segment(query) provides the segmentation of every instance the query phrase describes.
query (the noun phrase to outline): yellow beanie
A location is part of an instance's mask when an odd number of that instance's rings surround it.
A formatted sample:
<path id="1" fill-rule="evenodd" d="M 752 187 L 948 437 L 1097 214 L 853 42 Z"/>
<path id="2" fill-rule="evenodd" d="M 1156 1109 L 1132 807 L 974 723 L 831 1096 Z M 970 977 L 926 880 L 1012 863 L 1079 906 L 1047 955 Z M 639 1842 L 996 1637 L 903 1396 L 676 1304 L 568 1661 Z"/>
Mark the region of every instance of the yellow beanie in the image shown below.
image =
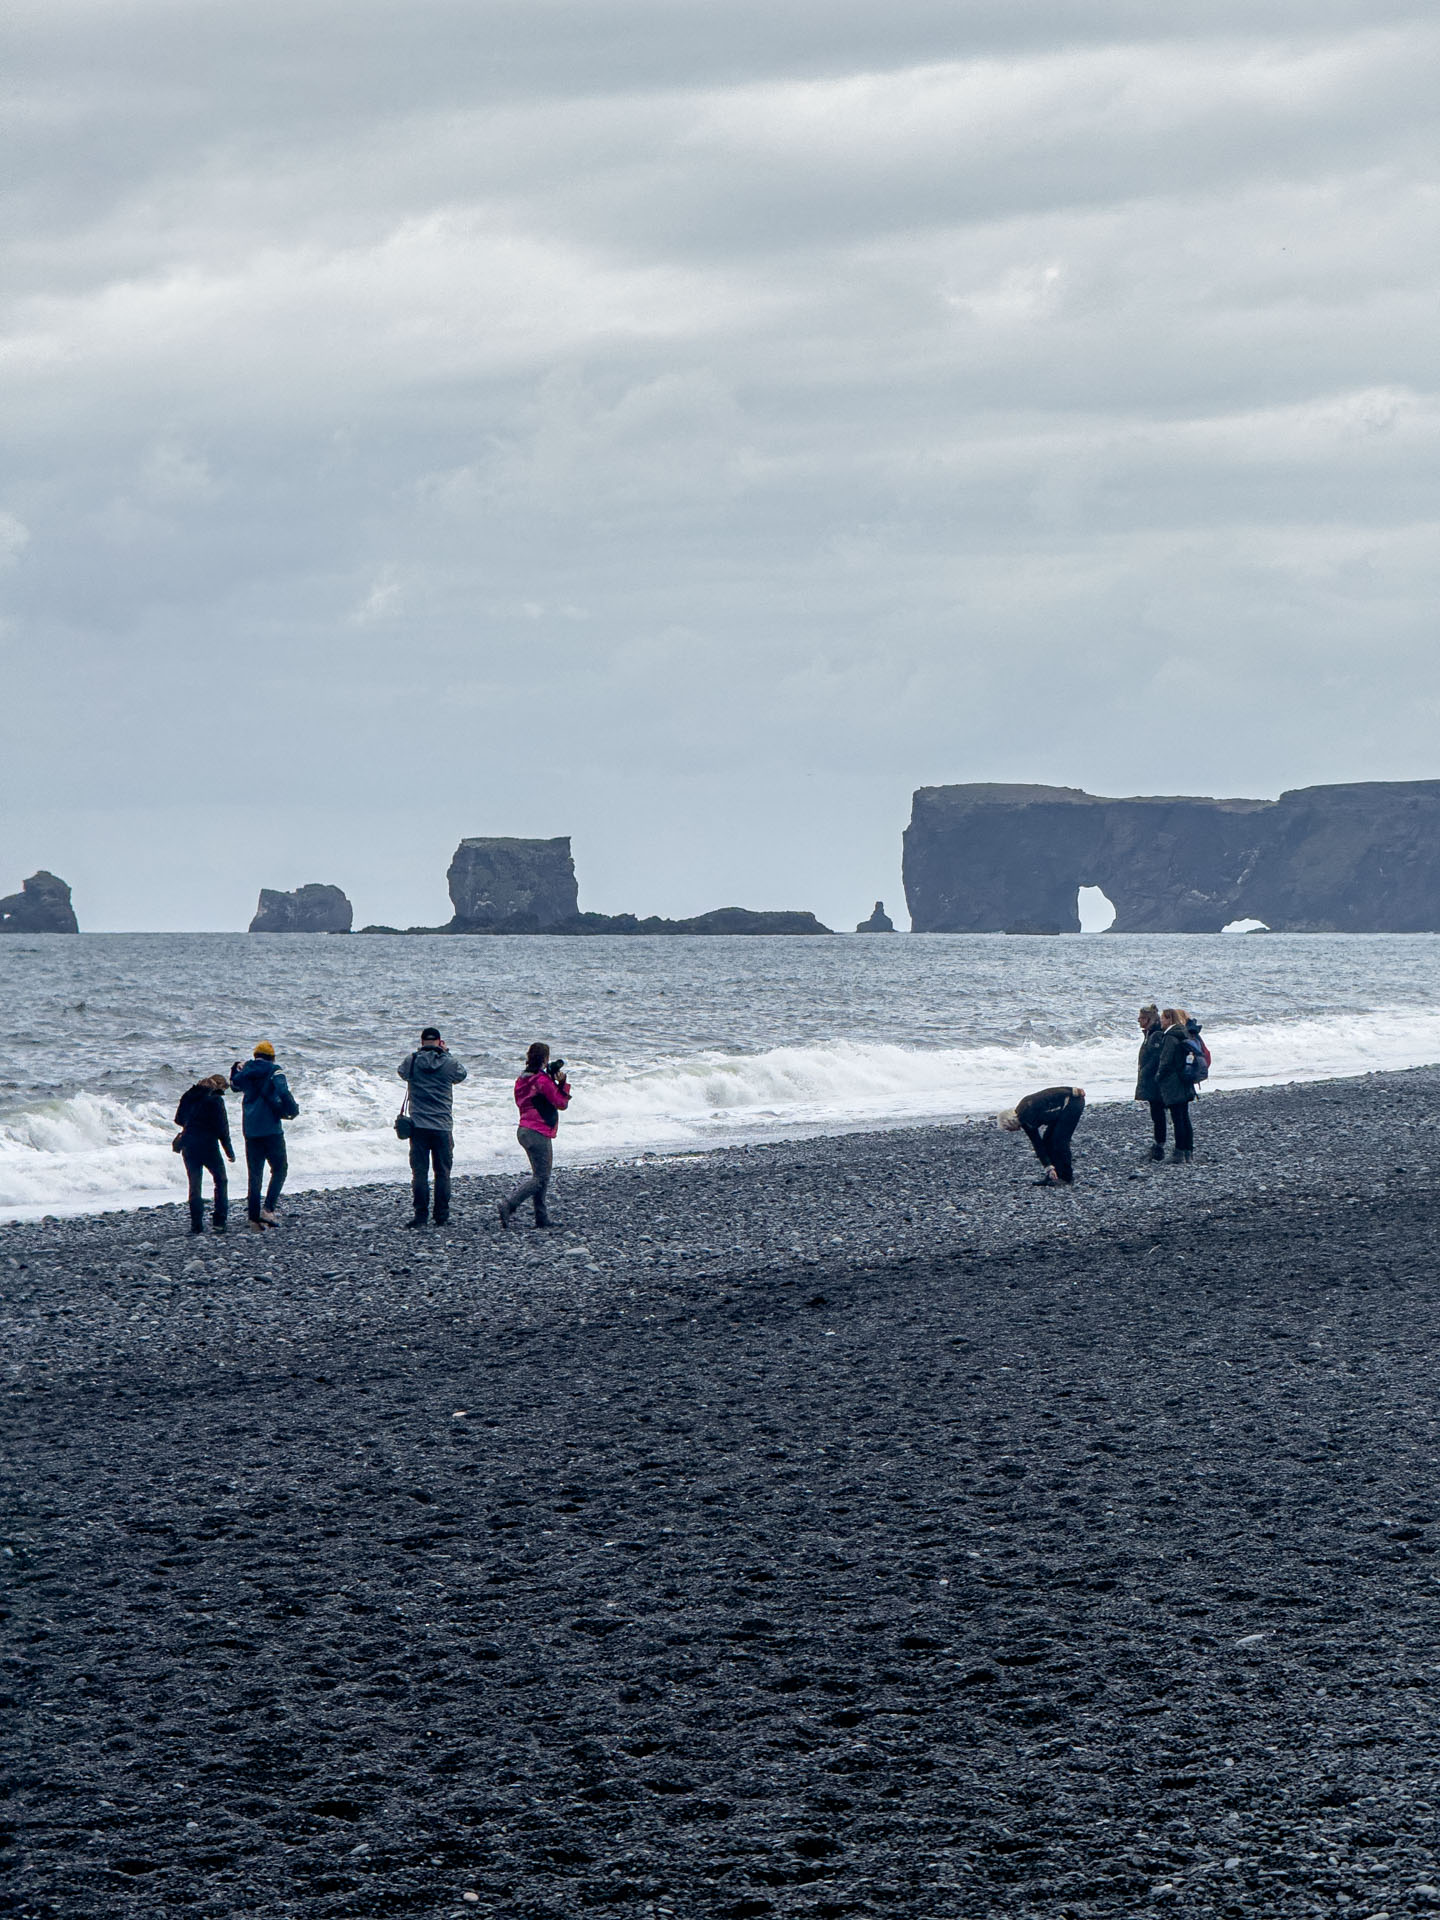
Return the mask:
<path id="1" fill-rule="evenodd" d="M 272 1044 L 267 1041 L 261 1041 L 254 1047 L 254 1056 L 273 1060 L 275 1056 L 275 1050 Z"/>

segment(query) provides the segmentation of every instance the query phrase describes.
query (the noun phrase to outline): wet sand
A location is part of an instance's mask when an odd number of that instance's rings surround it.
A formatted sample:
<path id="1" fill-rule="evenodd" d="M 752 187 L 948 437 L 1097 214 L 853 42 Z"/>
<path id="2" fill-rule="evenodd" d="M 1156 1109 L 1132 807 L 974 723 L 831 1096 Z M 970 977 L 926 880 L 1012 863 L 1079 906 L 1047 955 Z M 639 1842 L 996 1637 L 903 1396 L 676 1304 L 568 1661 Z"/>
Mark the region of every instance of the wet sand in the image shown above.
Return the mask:
<path id="1" fill-rule="evenodd" d="M 20 1713 L 13 1914 L 71 1916 L 666 1915 L 1272 1915 L 1440 1912 L 1436 1352 L 1440 1350 L 1440 1070 L 1203 1100 L 1193 1166 L 1150 1168 L 1138 1112 L 1093 1110 L 1077 1135 L 1078 1190 L 1042 1192 L 1026 1142 L 971 1125 L 832 1139 L 572 1173 L 560 1162 L 554 1237 L 494 1224 L 495 1181 L 461 1182 L 445 1234 L 408 1235 L 401 1187 L 297 1196 L 274 1235 L 188 1240 L 181 1209 L 0 1229 L 6 1333 L 8 1692 Z"/>

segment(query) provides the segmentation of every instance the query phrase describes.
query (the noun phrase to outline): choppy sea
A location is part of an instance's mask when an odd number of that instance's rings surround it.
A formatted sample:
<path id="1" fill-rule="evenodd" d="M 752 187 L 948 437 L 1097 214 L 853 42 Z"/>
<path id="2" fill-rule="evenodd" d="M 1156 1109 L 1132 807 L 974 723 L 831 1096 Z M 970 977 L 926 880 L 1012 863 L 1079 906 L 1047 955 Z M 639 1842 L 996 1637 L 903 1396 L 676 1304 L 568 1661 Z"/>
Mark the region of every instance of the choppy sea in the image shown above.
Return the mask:
<path id="1" fill-rule="evenodd" d="M 993 1110 L 1054 1081 L 1084 1084 L 1093 1101 L 1132 1095 L 1139 1003 L 1183 1004 L 1204 1023 L 1217 1090 L 1440 1062 L 1440 938 L 1433 936 L 850 936 L 830 938 L 498 938 L 91 934 L 0 938 L 0 1218 L 136 1207 L 177 1198 L 184 1176 L 170 1146 L 174 1105 L 185 1086 L 271 1040 L 303 1111 L 289 1129 L 292 1189 L 405 1177 L 404 1149 L 392 1129 L 403 1088 L 394 1070 L 424 1024 L 438 1024 L 471 1073 L 456 1095 L 457 1171 L 494 1171 L 517 1163 L 511 1084 L 529 1040 L 544 1037 L 568 1060 L 576 1094 L 562 1133 L 562 1159 L 593 1161 L 802 1134 L 905 1125 Z"/>

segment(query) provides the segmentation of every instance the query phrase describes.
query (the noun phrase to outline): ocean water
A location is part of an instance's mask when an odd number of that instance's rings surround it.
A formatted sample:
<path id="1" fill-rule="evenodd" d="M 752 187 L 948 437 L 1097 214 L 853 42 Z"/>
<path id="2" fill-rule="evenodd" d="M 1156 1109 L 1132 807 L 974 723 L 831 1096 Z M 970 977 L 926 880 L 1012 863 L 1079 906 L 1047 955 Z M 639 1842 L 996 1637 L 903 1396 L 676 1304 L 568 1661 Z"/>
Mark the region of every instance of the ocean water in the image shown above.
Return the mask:
<path id="1" fill-rule="evenodd" d="M 1203 1022 L 1214 1056 L 1211 1086 L 1227 1089 L 1440 1062 L 1440 938 L 1433 936 L 923 936 L 807 938 L 431 938 L 99 934 L 0 938 L 0 1219 L 152 1205 L 183 1193 L 183 1170 L 170 1149 L 174 1106 L 185 1086 L 271 1039 L 303 1111 L 289 1129 L 292 1189 L 405 1177 L 405 1151 L 391 1124 L 404 1089 L 394 1070 L 424 1024 L 438 1024 L 471 1073 L 456 1095 L 458 1170 L 518 1168 L 511 1085 L 530 1039 L 547 1039 L 568 1060 L 576 1095 L 563 1127 L 561 1163 L 697 1150 L 739 1141 L 907 1124 L 992 1111 L 1055 1081 L 1085 1085 L 1092 1100 L 1126 1100 L 1133 1094 L 1138 1003 L 1183 1004 Z"/>

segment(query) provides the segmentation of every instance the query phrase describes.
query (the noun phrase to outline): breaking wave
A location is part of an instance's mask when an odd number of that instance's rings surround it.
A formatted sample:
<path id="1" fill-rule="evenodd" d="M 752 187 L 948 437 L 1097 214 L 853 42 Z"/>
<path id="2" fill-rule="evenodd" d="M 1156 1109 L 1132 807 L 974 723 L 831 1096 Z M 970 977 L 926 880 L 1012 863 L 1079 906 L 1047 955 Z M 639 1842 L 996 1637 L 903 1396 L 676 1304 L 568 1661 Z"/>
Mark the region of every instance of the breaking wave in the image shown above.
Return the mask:
<path id="1" fill-rule="evenodd" d="M 697 1149 L 799 1134 L 916 1124 L 995 1111 L 1028 1090 L 1055 1083 L 1084 1084 L 1092 1101 L 1126 1101 L 1133 1093 L 1136 1043 L 1129 1032 L 1058 1043 L 1027 1042 L 925 1047 L 842 1040 L 741 1053 L 715 1049 L 627 1064 L 587 1065 L 572 1055 L 576 1098 L 564 1125 L 565 1158 L 588 1161 Z M 0 1219 L 127 1208 L 171 1202 L 184 1193 L 184 1170 L 170 1146 L 174 1131 L 169 1104 L 84 1092 L 19 1106 L 0 1120 Z M 1440 1009 L 1399 1008 L 1205 1027 L 1215 1058 L 1210 1087 L 1219 1090 L 1346 1076 L 1440 1062 Z M 392 1130 L 402 1088 L 392 1074 L 354 1066 L 291 1073 L 302 1116 L 288 1127 L 292 1190 L 405 1177 L 405 1151 Z M 462 1172 L 494 1172 L 518 1167 L 510 1080 L 475 1073 L 456 1093 L 457 1165 Z M 239 1103 L 231 1103 L 238 1150 Z"/>

